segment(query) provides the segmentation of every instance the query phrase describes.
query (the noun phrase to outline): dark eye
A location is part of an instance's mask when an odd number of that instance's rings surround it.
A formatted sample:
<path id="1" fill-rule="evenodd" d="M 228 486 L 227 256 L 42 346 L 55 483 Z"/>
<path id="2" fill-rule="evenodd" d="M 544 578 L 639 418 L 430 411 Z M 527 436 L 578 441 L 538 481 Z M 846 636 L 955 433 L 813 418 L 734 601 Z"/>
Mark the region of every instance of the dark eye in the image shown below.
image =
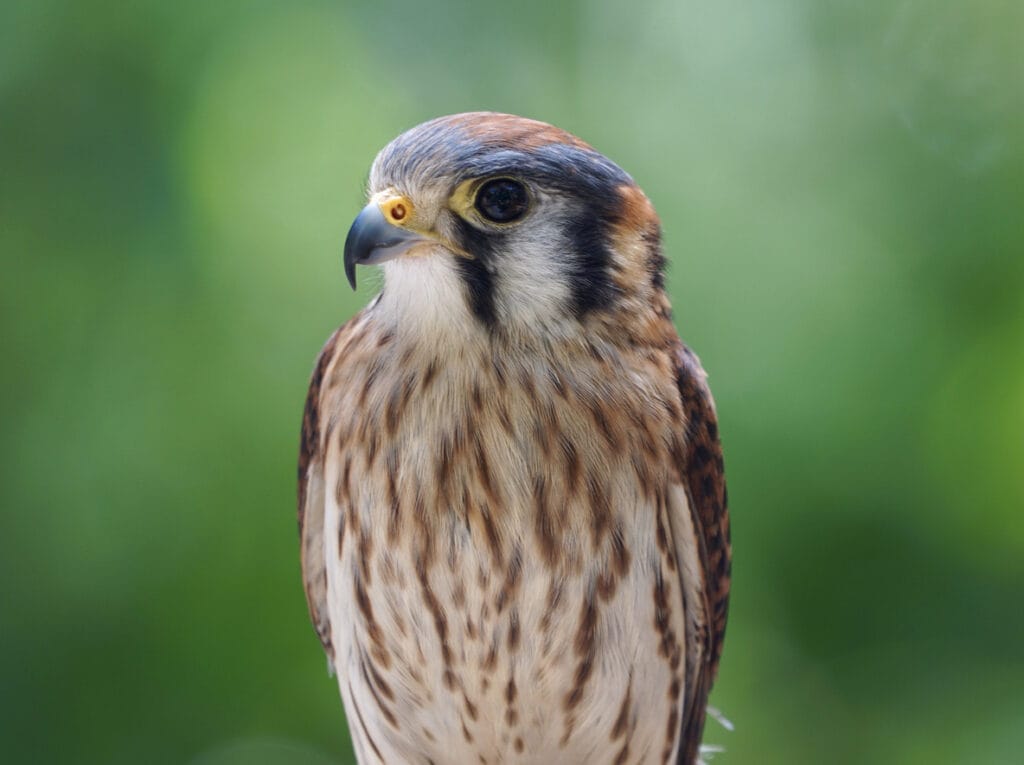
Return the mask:
<path id="1" fill-rule="evenodd" d="M 522 217 L 528 209 L 529 199 L 525 187 L 520 183 L 510 179 L 502 178 L 489 181 L 482 185 L 477 193 L 475 203 L 476 208 L 487 220 L 498 223 L 506 223 L 514 221 Z"/>

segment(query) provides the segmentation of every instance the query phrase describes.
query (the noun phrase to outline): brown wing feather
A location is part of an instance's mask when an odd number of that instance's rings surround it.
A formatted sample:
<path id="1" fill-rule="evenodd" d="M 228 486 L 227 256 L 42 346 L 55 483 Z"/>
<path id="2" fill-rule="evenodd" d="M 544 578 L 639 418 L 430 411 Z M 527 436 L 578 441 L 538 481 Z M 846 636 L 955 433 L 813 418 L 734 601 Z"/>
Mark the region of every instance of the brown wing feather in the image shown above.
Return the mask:
<path id="1" fill-rule="evenodd" d="M 683 477 L 704 574 L 708 627 L 696 637 L 705 641 L 702 667 L 695 668 L 695 677 L 682 727 L 682 739 L 678 759 L 678 765 L 689 765 L 696 762 L 705 719 L 707 698 L 717 673 L 725 632 L 730 584 L 731 552 L 728 509 L 723 457 L 713 399 L 706 382 L 706 375 L 696 355 L 680 342 L 676 354 L 677 383 L 687 424 L 687 431 L 680 469 Z"/>
<path id="2" fill-rule="evenodd" d="M 333 657 L 330 623 L 326 606 L 326 572 L 324 560 L 323 519 L 325 508 L 321 420 L 321 388 L 324 377 L 347 331 L 353 325 L 351 320 L 337 330 L 329 339 L 319 354 L 312 374 L 304 409 L 298 461 L 297 514 L 299 532 L 303 583 L 312 622 L 328 655 Z"/>

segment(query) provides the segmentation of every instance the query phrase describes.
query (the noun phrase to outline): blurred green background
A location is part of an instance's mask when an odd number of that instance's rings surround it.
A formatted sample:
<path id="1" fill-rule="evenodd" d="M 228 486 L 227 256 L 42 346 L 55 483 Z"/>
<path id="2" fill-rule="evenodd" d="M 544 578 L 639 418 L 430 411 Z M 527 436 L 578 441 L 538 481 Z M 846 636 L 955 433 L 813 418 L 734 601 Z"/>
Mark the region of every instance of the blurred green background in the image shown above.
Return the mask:
<path id="1" fill-rule="evenodd" d="M 737 725 L 732 734 L 710 722 L 706 739 L 728 748 L 714 763 L 1021 763 L 1024 749 L 1024 84 L 1024 7 L 1018 2 L 754 0 L 491 4 L 156 1 L 128 3 L 1 0 L 0 10 L 0 316 L 3 322 L 0 373 L 0 759 L 11 763 L 340 764 L 352 757 L 337 692 L 308 621 L 299 578 L 294 503 L 295 448 L 307 376 L 322 341 L 373 294 L 373 277 L 353 296 L 342 279 L 341 246 L 375 152 L 402 129 L 439 114 L 474 109 L 511 111 L 553 122 L 582 136 L 629 170 L 652 197 L 664 220 L 677 325 L 710 370 L 726 444 L 735 544 L 734 601 L 721 676 L 713 700 Z"/>

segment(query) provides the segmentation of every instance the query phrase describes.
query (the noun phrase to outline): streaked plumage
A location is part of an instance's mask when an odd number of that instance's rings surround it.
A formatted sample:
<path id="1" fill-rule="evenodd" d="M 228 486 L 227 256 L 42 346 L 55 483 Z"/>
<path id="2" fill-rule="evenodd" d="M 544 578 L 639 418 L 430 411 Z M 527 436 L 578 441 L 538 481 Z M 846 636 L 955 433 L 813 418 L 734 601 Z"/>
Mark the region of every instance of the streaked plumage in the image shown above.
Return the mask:
<path id="1" fill-rule="evenodd" d="M 379 154 L 371 173 L 370 203 L 351 231 L 345 266 L 386 260 L 384 292 L 330 338 L 317 361 L 306 405 L 299 466 L 299 519 L 304 583 L 314 624 L 337 675 L 360 763 L 691 763 L 696 760 L 709 692 L 722 650 L 729 585 L 730 549 L 722 459 L 713 404 L 699 361 L 676 337 L 663 287 L 659 221 L 646 197 L 622 170 L 579 140 L 549 125 L 506 115 L 478 113 L 439 118 L 402 134 Z M 508 212 L 521 217 L 493 224 Z"/>

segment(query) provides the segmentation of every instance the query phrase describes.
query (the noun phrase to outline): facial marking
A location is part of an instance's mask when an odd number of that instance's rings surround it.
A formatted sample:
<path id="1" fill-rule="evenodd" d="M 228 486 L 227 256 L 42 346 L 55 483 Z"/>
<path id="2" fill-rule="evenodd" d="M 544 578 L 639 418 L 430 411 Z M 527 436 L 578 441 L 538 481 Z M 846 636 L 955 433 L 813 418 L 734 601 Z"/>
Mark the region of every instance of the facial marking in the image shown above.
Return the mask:
<path id="1" fill-rule="evenodd" d="M 459 257 L 450 272 L 459 280 L 467 309 L 488 332 L 509 325 L 509 329 L 540 331 L 559 322 L 582 321 L 595 312 L 614 309 L 623 289 L 613 246 L 622 229 L 640 221 L 640 205 L 621 191 L 635 188 L 631 178 L 611 161 L 571 134 L 543 123 L 505 115 L 476 113 L 435 119 L 404 133 L 381 151 L 371 172 L 371 190 L 401 188 L 404 201 L 389 201 L 385 214 L 394 225 L 420 229 L 426 226 L 441 245 Z"/>

